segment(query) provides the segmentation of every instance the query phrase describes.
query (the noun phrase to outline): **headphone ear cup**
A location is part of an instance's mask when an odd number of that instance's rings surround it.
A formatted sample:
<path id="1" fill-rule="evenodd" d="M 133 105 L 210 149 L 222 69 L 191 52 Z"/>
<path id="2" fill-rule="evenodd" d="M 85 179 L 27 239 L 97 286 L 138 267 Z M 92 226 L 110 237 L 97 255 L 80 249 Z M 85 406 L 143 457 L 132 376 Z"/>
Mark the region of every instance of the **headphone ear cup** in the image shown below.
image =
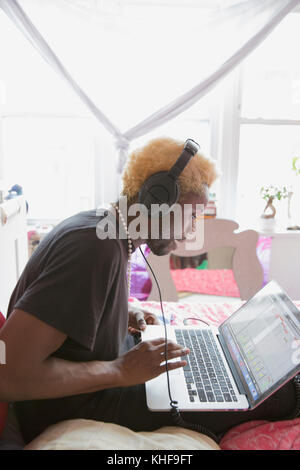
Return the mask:
<path id="1" fill-rule="evenodd" d="M 176 180 L 175 180 L 169 176 L 167 171 L 165 172 L 160 172 L 153 175 L 147 179 L 141 188 L 139 194 L 139 202 L 145 205 L 150 212 L 151 210 L 151 204 L 166 204 L 170 207 L 178 201 L 179 195 L 179 186 Z"/>

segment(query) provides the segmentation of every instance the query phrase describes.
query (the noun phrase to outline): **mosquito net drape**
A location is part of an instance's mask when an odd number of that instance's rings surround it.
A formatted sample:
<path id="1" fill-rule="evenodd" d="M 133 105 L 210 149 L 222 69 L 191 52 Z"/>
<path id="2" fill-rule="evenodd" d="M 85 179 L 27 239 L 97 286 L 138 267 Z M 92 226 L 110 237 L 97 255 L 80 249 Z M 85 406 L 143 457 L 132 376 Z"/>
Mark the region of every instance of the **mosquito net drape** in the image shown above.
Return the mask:
<path id="1" fill-rule="evenodd" d="M 130 143 L 139 137 L 146 134 L 182 113 L 192 106 L 247 57 L 272 31 L 281 20 L 299 4 L 300 0 L 225 0 L 206 2 L 206 8 L 198 8 L 203 2 L 197 2 L 188 8 L 183 8 L 186 2 L 173 2 L 173 9 L 155 2 L 139 2 L 140 12 L 136 12 L 126 0 L 103 2 L 88 0 L 0 0 L 1 8 L 54 70 L 69 84 L 81 100 L 112 136 L 119 152 L 118 171 L 122 172 Z M 189 38 L 189 47 L 182 47 L 182 35 Z M 12 60 L 22 60 L 21 56 Z M 54 91 L 49 89 L 49 96 Z"/>

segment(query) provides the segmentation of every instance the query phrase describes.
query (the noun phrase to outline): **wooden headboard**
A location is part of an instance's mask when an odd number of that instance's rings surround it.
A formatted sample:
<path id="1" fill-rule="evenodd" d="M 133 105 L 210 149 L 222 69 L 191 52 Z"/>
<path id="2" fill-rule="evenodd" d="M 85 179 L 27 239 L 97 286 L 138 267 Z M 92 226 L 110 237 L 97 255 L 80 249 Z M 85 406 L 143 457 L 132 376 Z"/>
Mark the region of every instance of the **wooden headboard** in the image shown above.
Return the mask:
<path id="1" fill-rule="evenodd" d="M 204 241 L 200 246 L 194 245 L 192 249 L 186 249 L 184 243 L 180 244 L 176 250 L 172 252 L 175 256 L 190 257 L 200 255 L 214 249 L 224 247 L 230 247 L 234 248 L 232 263 L 232 270 L 241 295 L 241 299 L 246 300 L 250 298 L 262 287 L 263 279 L 263 271 L 256 253 L 256 248 L 259 235 L 256 231 L 252 230 L 237 232 L 239 226 L 235 221 L 224 219 L 205 219 L 203 237 L 199 237 Z M 168 301 L 178 301 L 178 294 L 171 275 L 170 266 L 170 254 L 163 256 L 156 256 L 150 252 L 148 260 L 156 275 L 159 282 L 162 294 L 163 300 Z M 151 272 L 147 267 L 152 283 L 152 289 L 150 294 L 148 300 L 159 300 L 158 291 Z"/>
<path id="2" fill-rule="evenodd" d="M 26 203 L 23 196 L 19 196 L 9 201 L 0 204 L 0 311 L 6 316 L 9 299 L 18 279 L 22 272 L 28 259 L 27 229 L 26 214 Z"/>

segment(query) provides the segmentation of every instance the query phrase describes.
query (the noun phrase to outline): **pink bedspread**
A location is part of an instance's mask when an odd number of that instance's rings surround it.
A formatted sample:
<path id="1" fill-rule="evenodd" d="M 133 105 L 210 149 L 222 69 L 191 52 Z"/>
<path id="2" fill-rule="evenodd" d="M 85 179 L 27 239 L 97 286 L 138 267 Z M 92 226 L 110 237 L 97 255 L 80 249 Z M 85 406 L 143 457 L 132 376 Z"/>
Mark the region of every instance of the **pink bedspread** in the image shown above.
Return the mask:
<path id="1" fill-rule="evenodd" d="M 221 448 L 227 450 L 300 450 L 300 418 L 294 420 L 288 421 L 269 422 L 265 421 L 250 421 L 237 426 L 226 433 L 220 444 Z M 229 303 L 231 302 L 219 303 L 204 303 L 164 302 L 163 304 L 166 322 L 173 325 L 183 325 L 185 320 L 192 317 L 202 319 L 211 324 L 217 325 L 221 323 L 233 313 L 244 302 Z M 158 302 L 148 302 L 146 301 L 139 304 L 144 308 L 154 313 L 162 320 L 160 305 Z M 202 324 L 194 320 L 188 320 L 189 324 Z M 294 303 L 300 308 L 300 300 Z"/>

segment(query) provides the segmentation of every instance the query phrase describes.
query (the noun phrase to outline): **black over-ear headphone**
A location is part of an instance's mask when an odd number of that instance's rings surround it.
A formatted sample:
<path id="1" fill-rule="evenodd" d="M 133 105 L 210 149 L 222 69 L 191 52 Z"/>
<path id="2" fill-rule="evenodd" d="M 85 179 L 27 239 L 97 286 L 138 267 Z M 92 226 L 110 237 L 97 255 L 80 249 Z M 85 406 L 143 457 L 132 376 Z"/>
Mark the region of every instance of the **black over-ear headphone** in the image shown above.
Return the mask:
<path id="1" fill-rule="evenodd" d="M 200 147 L 194 140 L 188 139 L 185 143 L 183 151 L 175 163 L 169 171 L 164 171 L 153 174 L 145 181 L 139 192 L 139 203 L 144 204 L 152 216 L 155 215 L 152 204 L 160 205 L 165 203 L 169 206 L 168 210 L 163 212 L 164 215 L 169 212 L 171 207 L 178 201 L 180 193 L 178 178 L 190 160 L 198 151 Z"/>

